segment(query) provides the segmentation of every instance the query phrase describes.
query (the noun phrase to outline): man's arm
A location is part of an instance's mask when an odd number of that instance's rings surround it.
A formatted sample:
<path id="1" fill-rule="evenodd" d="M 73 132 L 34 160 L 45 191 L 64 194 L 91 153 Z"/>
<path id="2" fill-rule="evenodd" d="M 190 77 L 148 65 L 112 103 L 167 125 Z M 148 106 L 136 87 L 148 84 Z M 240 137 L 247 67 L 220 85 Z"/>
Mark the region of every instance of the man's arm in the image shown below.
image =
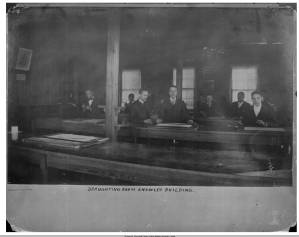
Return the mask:
<path id="1" fill-rule="evenodd" d="M 192 120 L 186 105 L 184 101 L 182 101 L 182 109 L 183 117 L 182 115 L 184 122 L 190 123 L 193 123 L 193 120 Z"/>
<path id="2" fill-rule="evenodd" d="M 165 109 L 164 102 L 163 102 L 161 103 L 160 103 L 158 107 L 157 112 L 158 117 L 156 122 L 158 123 L 162 123 L 164 118 Z"/>

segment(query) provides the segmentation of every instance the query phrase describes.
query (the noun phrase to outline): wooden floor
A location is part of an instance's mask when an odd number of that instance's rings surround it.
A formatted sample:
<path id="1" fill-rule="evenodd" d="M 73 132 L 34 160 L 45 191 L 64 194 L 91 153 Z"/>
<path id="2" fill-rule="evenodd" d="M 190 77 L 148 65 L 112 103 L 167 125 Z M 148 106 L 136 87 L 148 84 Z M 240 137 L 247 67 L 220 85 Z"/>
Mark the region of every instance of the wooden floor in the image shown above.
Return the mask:
<path id="1" fill-rule="evenodd" d="M 265 152 L 222 150 L 182 147 L 170 146 L 164 147 L 156 145 L 127 143 L 123 142 L 117 142 L 98 145 L 77 151 L 42 149 L 36 147 L 20 145 L 11 145 L 9 151 L 9 159 L 11 164 L 16 163 L 21 160 L 25 161 L 29 164 L 33 165 L 37 165 L 43 169 L 47 177 L 50 174 L 46 169 L 48 168 L 61 170 L 94 176 L 94 183 L 101 184 L 108 184 L 107 179 L 118 180 L 112 184 L 120 184 L 167 185 L 215 185 L 238 186 L 268 186 L 291 185 L 292 181 L 291 164 L 291 158 L 286 155 L 279 154 L 275 152 Z M 47 183 L 52 178 L 44 177 L 43 182 Z M 83 183 L 79 179 L 77 184 Z M 62 182 L 57 179 L 57 184 Z"/>

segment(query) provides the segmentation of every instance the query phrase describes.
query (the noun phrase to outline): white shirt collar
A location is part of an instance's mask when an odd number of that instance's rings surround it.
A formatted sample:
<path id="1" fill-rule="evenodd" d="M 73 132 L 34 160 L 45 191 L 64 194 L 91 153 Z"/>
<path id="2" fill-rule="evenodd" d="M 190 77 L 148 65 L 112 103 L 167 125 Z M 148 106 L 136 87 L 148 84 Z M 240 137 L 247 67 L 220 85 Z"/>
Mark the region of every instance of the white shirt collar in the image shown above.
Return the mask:
<path id="1" fill-rule="evenodd" d="M 176 103 L 176 97 L 174 98 L 170 97 L 170 102 L 174 104 Z"/>
<path id="2" fill-rule="evenodd" d="M 89 99 L 88 102 L 89 106 L 91 106 L 93 102 L 93 99 Z"/>
<path id="3" fill-rule="evenodd" d="M 140 99 L 139 100 L 139 101 L 142 105 L 144 102 L 144 101 Z"/>
<path id="4" fill-rule="evenodd" d="M 257 117 L 260 112 L 262 105 L 261 104 L 258 106 L 254 105 L 253 107 L 255 115 L 256 115 Z"/>

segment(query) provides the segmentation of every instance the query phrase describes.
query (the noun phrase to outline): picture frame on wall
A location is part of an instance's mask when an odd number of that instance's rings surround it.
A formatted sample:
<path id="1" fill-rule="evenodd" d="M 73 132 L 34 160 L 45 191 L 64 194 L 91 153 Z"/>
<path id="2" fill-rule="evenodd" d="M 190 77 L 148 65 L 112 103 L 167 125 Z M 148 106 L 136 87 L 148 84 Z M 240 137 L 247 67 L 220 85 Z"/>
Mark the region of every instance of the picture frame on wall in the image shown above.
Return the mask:
<path id="1" fill-rule="evenodd" d="M 19 48 L 17 58 L 16 65 L 15 69 L 18 70 L 29 71 L 30 69 L 32 54 L 32 50 L 30 49 L 23 48 Z"/>

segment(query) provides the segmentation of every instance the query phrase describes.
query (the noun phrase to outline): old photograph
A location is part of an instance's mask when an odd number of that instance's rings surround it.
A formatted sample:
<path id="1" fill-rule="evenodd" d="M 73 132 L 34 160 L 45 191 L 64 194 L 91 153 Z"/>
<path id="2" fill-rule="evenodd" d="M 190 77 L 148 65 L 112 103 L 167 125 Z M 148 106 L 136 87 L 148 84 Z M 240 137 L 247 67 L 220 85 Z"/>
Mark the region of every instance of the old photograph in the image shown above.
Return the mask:
<path id="1" fill-rule="evenodd" d="M 189 186 L 271 187 L 291 187 L 294 183 L 296 136 L 296 4 L 227 4 L 211 5 L 191 4 L 187 5 L 173 4 L 31 4 L 7 4 L 7 184 L 80 185 L 179 186 L 187 191 Z"/>

